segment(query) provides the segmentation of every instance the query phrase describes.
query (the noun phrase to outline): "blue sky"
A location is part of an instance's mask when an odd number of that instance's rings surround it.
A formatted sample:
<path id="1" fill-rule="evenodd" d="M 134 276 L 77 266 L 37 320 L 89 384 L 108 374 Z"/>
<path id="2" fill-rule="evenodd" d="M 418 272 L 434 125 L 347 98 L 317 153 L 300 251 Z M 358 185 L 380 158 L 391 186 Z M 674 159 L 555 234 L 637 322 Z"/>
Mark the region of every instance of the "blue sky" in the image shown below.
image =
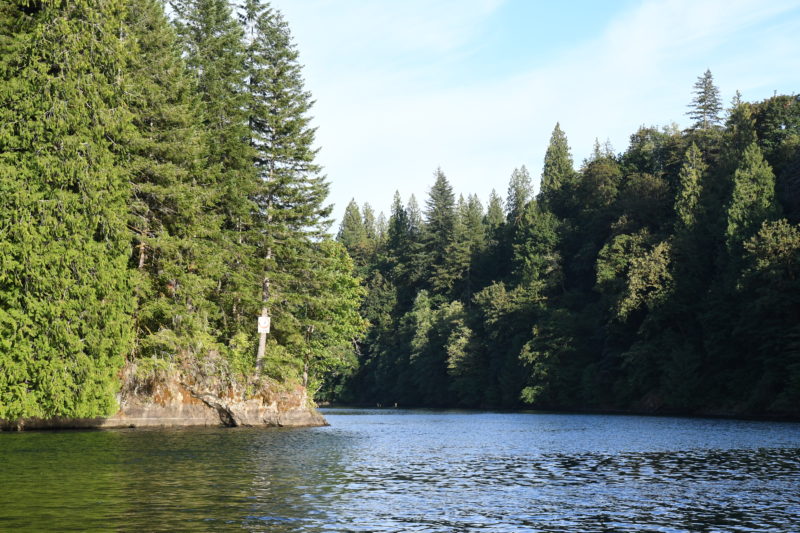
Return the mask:
<path id="1" fill-rule="evenodd" d="M 774 93 L 800 93 L 800 0 L 637 0 L 565 2 L 522 0 L 272 0 L 290 24 L 303 63 L 306 85 L 317 102 L 312 112 L 320 151 L 318 158 L 331 182 L 330 202 L 337 204 L 333 213 L 338 219 L 352 197 L 387 213 L 395 189 L 406 199 L 413 192 L 423 204 L 438 166 L 445 172 L 457 193 L 477 193 L 484 203 L 493 187 L 504 197 L 512 169 L 525 164 L 537 185 L 545 149 L 555 123 L 559 121 L 570 142 L 577 167 L 590 152 L 595 138 L 609 140 L 617 151 L 625 150 L 630 135 L 641 125 L 689 125 L 685 113 L 695 79 L 710 67 L 726 104 L 738 88 L 746 100 L 760 100 Z"/>

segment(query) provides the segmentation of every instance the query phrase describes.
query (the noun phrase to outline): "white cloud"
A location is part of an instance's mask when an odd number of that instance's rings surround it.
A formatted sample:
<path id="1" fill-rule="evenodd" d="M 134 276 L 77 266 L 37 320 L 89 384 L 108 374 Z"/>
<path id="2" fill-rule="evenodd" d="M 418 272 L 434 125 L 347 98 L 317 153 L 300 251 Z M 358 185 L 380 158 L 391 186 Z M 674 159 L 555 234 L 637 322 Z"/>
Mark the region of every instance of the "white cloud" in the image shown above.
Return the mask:
<path id="1" fill-rule="evenodd" d="M 778 92 L 796 92 L 800 76 L 800 41 L 795 38 L 800 25 L 797 13 L 789 20 L 781 16 L 798 6 L 798 2 L 745 0 L 649 0 L 616 18 L 599 37 L 553 54 L 540 68 L 499 79 L 486 79 L 465 85 L 453 84 L 452 70 L 469 60 L 470 51 L 479 46 L 486 19 L 502 5 L 498 0 L 378 2 L 289 0 L 275 3 L 284 12 L 294 32 L 306 68 L 307 84 L 317 101 L 315 112 L 321 161 L 332 182 L 332 200 L 339 216 L 351 197 L 371 203 L 377 210 L 388 209 L 395 188 L 405 197 L 414 192 L 422 202 L 432 181 L 432 172 L 440 165 L 459 193 L 477 192 L 484 201 L 493 186 L 503 195 L 512 169 L 524 163 L 537 177 L 553 125 L 559 120 L 570 141 L 577 163 L 590 152 L 594 137 L 609 138 L 618 150 L 624 150 L 629 136 L 642 124 L 685 123 L 684 114 L 695 78 L 710 67 L 726 99 L 738 88 L 746 99 L 760 99 Z"/>

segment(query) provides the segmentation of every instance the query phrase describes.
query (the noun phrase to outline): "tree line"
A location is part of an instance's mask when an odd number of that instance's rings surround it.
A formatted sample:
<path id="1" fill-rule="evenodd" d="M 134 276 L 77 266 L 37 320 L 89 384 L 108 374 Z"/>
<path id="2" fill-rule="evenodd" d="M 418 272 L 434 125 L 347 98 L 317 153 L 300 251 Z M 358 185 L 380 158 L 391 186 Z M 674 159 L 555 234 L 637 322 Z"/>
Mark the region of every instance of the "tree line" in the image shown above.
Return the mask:
<path id="1" fill-rule="evenodd" d="M 175 0 L 169 20 L 159 0 L 18 0 L 0 3 L 0 418 L 104 415 L 113 412 L 123 367 L 135 369 L 135 378 L 144 380 L 171 369 L 199 369 L 232 383 L 248 383 L 255 374 L 267 381 L 301 383 L 315 389 L 323 371 L 352 362 L 352 341 L 366 325 L 357 313 L 363 294 L 346 251 L 329 236 L 328 182 L 315 162 L 314 129 L 310 123 L 311 95 L 305 90 L 297 51 L 284 18 L 266 2 L 250 0 L 233 5 L 225 0 Z M 256 318 L 270 317 L 272 330 L 259 351 Z"/>
<path id="2" fill-rule="evenodd" d="M 371 325 L 360 347 L 359 368 L 331 378 L 324 393 L 334 401 L 388 405 L 628 410 L 691 413 L 798 414 L 800 403 L 800 98 L 781 94 L 756 103 L 742 101 L 738 93 L 725 111 L 709 70 L 696 82 L 688 114 L 694 122 L 688 129 L 643 127 L 631 136 L 629 147 L 621 154 L 599 144 L 576 172 L 565 133 L 556 124 L 545 156 L 539 191 L 534 197 L 531 175 L 524 166 L 511 173 L 505 202 L 493 191 L 485 208 L 476 195 L 458 197 L 440 168 L 422 209 L 413 196 L 405 204 L 396 193 L 388 220 L 354 201 L 348 205 L 337 237 L 353 258 L 368 292 L 361 309 Z"/>

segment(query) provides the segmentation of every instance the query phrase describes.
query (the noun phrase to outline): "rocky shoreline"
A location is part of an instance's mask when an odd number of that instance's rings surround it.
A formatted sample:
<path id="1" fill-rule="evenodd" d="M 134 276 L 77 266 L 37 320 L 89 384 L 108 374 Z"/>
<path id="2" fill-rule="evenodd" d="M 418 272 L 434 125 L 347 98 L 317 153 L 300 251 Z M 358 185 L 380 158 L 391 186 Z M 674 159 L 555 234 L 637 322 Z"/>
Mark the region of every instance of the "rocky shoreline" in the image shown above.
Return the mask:
<path id="1" fill-rule="evenodd" d="M 299 385 L 293 386 L 277 385 L 264 382 L 254 382 L 241 386 L 207 378 L 197 379 L 195 373 L 174 372 L 151 379 L 143 384 L 135 378 L 135 369 L 127 369 L 123 374 L 123 387 L 118 396 L 119 411 L 108 417 L 82 418 L 61 417 L 0 420 L 0 430 L 85 429 L 100 429 L 207 426 L 226 427 L 314 427 L 328 424 L 309 399 L 305 388 Z"/>

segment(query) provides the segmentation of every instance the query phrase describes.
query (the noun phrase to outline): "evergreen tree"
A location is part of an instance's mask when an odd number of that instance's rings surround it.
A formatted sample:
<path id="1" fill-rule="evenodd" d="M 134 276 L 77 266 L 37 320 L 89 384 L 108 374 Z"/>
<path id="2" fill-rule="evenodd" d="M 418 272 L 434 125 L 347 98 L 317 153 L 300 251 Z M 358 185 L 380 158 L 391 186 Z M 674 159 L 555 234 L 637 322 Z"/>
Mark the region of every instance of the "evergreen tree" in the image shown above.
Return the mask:
<path id="1" fill-rule="evenodd" d="M 388 222 L 382 210 L 378 215 L 375 226 L 376 230 L 376 239 L 378 247 L 381 248 L 384 246 L 387 238 L 388 228 Z"/>
<path id="2" fill-rule="evenodd" d="M 326 271 L 313 266 L 325 262 L 324 249 L 316 244 L 319 239 L 325 239 L 331 207 L 325 204 L 329 186 L 314 159 L 318 150 L 314 147 L 315 129 L 310 124 L 311 94 L 305 90 L 298 53 L 287 24 L 279 12 L 257 0 L 247 0 L 242 8 L 241 15 L 247 41 L 246 66 L 250 142 L 256 153 L 255 163 L 260 181 L 255 198 L 258 209 L 256 221 L 260 237 L 256 245 L 258 255 L 263 258 L 261 286 L 262 290 L 261 316 L 273 316 L 276 341 L 306 359 L 311 339 L 306 333 L 313 324 L 303 322 L 307 309 L 316 305 L 308 299 L 315 294 L 303 287 L 324 285 Z M 302 347 L 292 340 L 302 337 L 307 339 Z M 324 357 L 326 353 L 315 353 L 315 357 Z M 321 336 L 319 327 L 313 339 Z M 260 347 L 259 355 L 266 350 Z"/>
<path id="3" fill-rule="evenodd" d="M 726 171 L 731 173 L 735 170 L 745 151 L 749 146 L 757 141 L 757 137 L 755 123 L 751 106 L 746 103 L 741 103 L 732 109 L 726 123 L 726 129 L 723 142 L 722 154 L 721 158 Z"/>
<path id="4" fill-rule="evenodd" d="M 399 192 L 395 191 L 387 231 L 387 245 L 389 256 L 393 255 L 398 259 L 403 256 L 408 247 L 408 241 L 410 237 L 410 225 L 407 212 L 402 202 Z"/>
<path id="5" fill-rule="evenodd" d="M 424 223 L 422 214 L 414 194 L 412 194 L 407 202 L 406 209 L 410 232 L 416 239 L 420 239 L 423 231 Z"/>
<path id="6" fill-rule="evenodd" d="M 351 257 L 362 263 L 366 258 L 366 255 L 368 242 L 367 231 L 358 206 L 355 200 L 351 200 L 346 207 L 337 236 L 337 240 L 344 245 Z"/>
<path id="7" fill-rule="evenodd" d="M 550 142 L 545 154 L 545 158 L 541 181 L 540 192 L 544 198 L 549 199 L 566 185 L 572 182 L 575 174 L 573 161 L 568 144 L 567 137 L 561 129 L 559 123 L 557 123 L 551 135 Z"/>
<path id="8" fill-rule="evenodd" d="M 727 226 L 726 235 L 729 246 L 733 246 L 755 235 L 763 222 L 772 219 L 777 213 L 777 208 L 775 202 L 775 179 L 771 168 L 765 160 L 757 144 L 753 143 L 744 151 L 741 162 L 734 175 L 734 180 L 732 197 L 727 210 Z"/>
<path id="9" fill-rule="evenodd" d="M 457 205 L 452 240 L 447 246 L 446 253 L 451 271 L 454 277 L 453 289 L 450 295 L 454 298 L 459 298 L 467 302 L 471 299 L 472 285 L 471 275 L 472 255 L 472 243 L 466 219 L 467 203 L 461 195 Z"/>
<path id="10" fill-rule="evenodd" d="M 703 175 L 706 169 L 701 153 L 696 144 L 692 144 L 686 153 L 685 162 L 679 173 L 679 187 L 675 202 L 675 211 L 677 216 L 676 231 L 691 231 L 697 223 L 699 216 L 700 199 Z"/>
<path id="11" fill-rule="evenodd" d="M 222 258 L 216 271 L 217 289 L 212 297 L 221 310 L 217 325 L 221 341 L 227 345 L 236 337 L 245 353 L 249 350 L 246 332 L 252 329 L 253 319 L 257 312 L 260 293 L 254 261 L 258 256 L 252 233 L 258 233 L 252 220 L 257 208 L 254 202 L 257 184 L 253 161 L 255 154 L 247 142 L 250 136 L 247 112 L 249 99 L 245 89 L 245 62 L 244 33 L 226 0 L 173 0 L 171 6 L 176 18 L 175 25 L 182 42 L 187 66 L 194 77 L 201 108 L 201 124 L 205 133 L 205 148 L 206 171 L 214 197 L 214 212 L 220 217 L 220 232 L 214 239 L 218 257 Z M 245 356 L 240 352 L 237 357 Z"/>
<path id="12" fill-rule="evenodd" d="M 557 251 L 558 237 L 558 222 L 554 215 L 543 207 L 539 201 L 529 203 L 521 220 L 513 242 L 513 266 L 516 279 L 522 284 L 543 283 L 553 286 L 561 283 L 560 266 L 560 257 Z"/>
<path id="13" fill-rule="evenodd" d="M 424 249 L 426 269 L 429 273 L 430 284 L 435 295 L 449 295 L 458 277 L 460 258 L 456 258 L 449 255 L 450 247 L 454 242 L 457 219 L 454 193 L 446 177 L 440 168 L 435 173 L 436 180 L 430 191 L 426 204 L 425 221 Z"/>
<path id="14" fill-rule="evenodd" d="M 698 78 L 694 86 L 694 97 L 690 106 L 690 111 L 687 113 L 691 119 L 695 121 L 693 127 L 700 129 L 706 130 L 718 125 L 720 120 L 719 115 L 722 110 L 719 89 L 715 86 L 711 71 L 707 69 L 703 75 Z"/>
<path id="15" fill-rule="evenodd" d="M 488 206 L 485 221 L 487 227 L 490 232 L 494 232 L 505 223 L 504 208 L 502 200 L 493 188 L 490 194 Z"/>
<path id="16" fill-rule="evenodd" d="M 508 222 L 513 226 L 517 225 L 525 210 L 525 208 L 533 196 L 533 189 L 529 173 L 524 165 L 522 167 L 513 171 L 509 181 L 506 205 Z"/>
<path id="17" fill-rule="evenodd" d="M 124 149 L 133 130 L 125 102 L 127 42 L 119 37 L 125 13 L 121 2 L 47 2 L 4 4 L 0 13 L 0 218 L 0 340 L 0 418 L 12 420 L 21 417 L 93 417 L 111 414 L 115 408 L 115 394 L 119 386 L 118 373 L 131 347 L 133 303 L 128 263 L 130 235 L 125 226 L 129 193 Z"/>
<path id="18" fill-rule="evenodd" d="M 377 229 L 376 225 L 377 223 L 374 210 L 372 208 L 369 203 L 363 203 L 362 210 L 365 230 L 367 239 L 371 244 L 373 248 L 377 237 Z"/>
<path id="19" fill-rule="evenodd" d="M 218 270 L 217 258 L 210 244 L 218 236 L 219 220 L 213 209 L 213 186 L 201 164 L 204 146 L 197 116 L 199 112 L 193 84 L 186 72 L 175 34 L 158 0 L 130 0 L 126 22 L 137 47 L 130 57 L 129 103 L 137 133 L 130 141 L 130 166 L 132 187 L 129 224 L 134 233 L 134 256 L 131 261 L 136 267 L 138 308 L 136 312 L 137 342 L 136 355 L 170 359 L 177 355 L 201 356 L 194 350 L 199 347 L 220 349 L 209 323 L 211 318 L 219 318 L 219 308 L 209 300 Z"/>
<path id="20" fill-rule="evenodd" d="M 697 297 L 698 291 L 704 291 L 707 287 L 713 266 L 713 255 L 707 253 L 711 239 L 707 225 L 703 224 L 707 217 L 702 200 L 706 191 L 703 183 L 707 174 L 707 166 L 703 160 L 702 154 L 696 144 L 692 143 L 685 156 L 685 161 L 678 174 L 679 183 L 674 205 L 675 218 L 674 231 L 674 258 L 677 300 L 695 313 L 698 304 Z"/>
<path id="21" fill-rule="evenodd" d="M 484 220 L 485 216 L 482 205 L 477 195 L 473 194 L 469 196 L 467 201 L 460 210 L 459 216 L 465 231 L 465 235 L 470 257 L 469 264 L 463 285 L 464 289 L 463 297 L 468 304 L 472 295 L 477 289 L 485 285 L 488 280 L 484 280 L 481 262 L 487 249 L 487 230 Z"/>
<path id="22" fill-rule="evenodd" d="M 412 305 L 417 293 L 421 288 L 423 276 L 423 261 L 419 231 L 419 227 L 413 227 L 409 216 L 409 212 L 404 206 L 399 194 L 395 192 L 386 234 L 385 244 L 376 265 L 387 279 L 393 284 L 396 290 L 396 305 L 394 317 L 398 319 Z M 394 337 L 392 342 L 398 339 Z"/>

